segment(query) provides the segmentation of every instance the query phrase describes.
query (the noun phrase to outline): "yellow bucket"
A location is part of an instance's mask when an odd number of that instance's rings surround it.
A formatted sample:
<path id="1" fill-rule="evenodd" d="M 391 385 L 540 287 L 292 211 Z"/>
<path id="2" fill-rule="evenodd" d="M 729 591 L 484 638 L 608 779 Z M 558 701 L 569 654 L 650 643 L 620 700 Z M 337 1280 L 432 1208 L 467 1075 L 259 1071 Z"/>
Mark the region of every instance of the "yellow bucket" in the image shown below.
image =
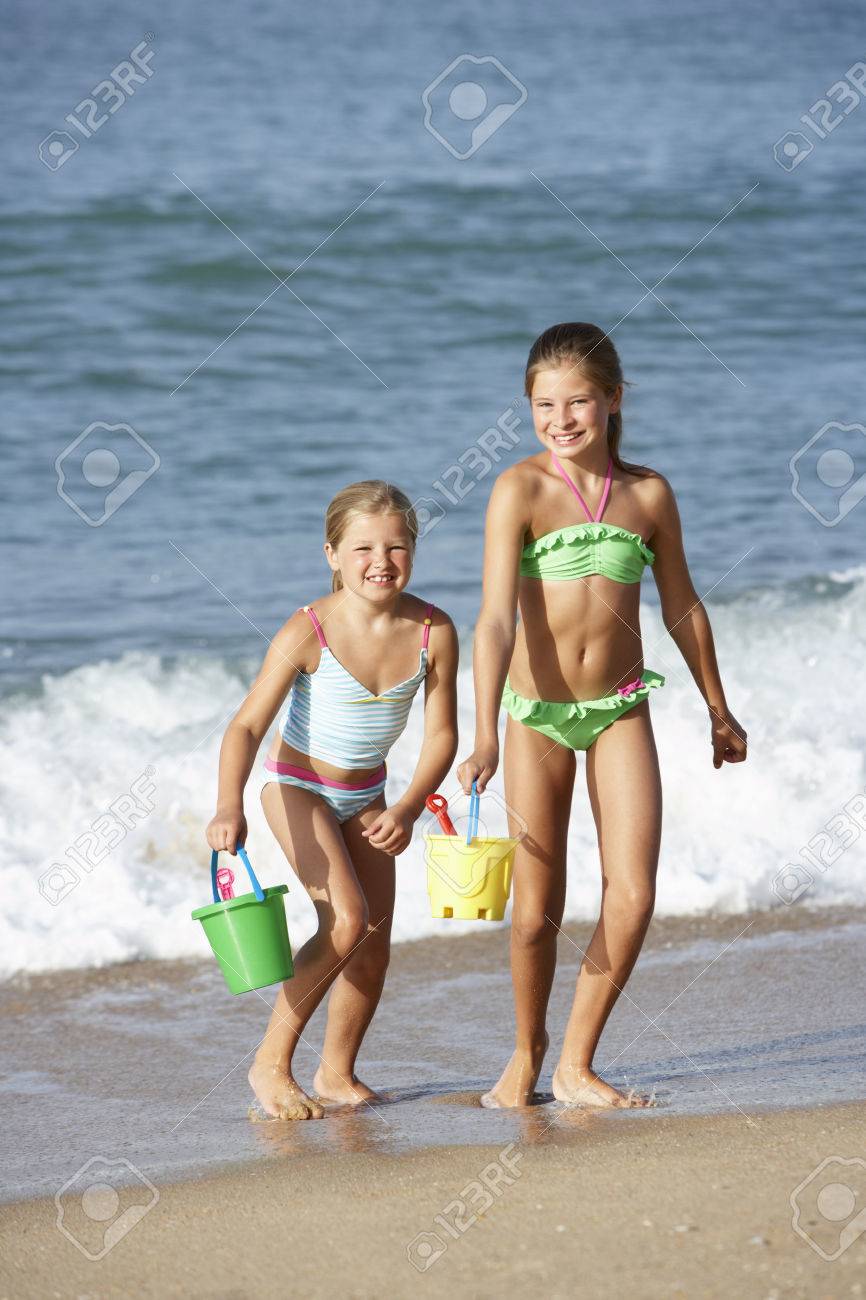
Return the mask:
<path id="1" fill-rule="evenodd" d="M 510 890 L 515 849 L 519 838 L 474 837 L 468 845 L 462 837 L 442 834 L 427 834 L 426 839 L 427 882 L 433 918 L 498 921 L 503 919 Z"/>

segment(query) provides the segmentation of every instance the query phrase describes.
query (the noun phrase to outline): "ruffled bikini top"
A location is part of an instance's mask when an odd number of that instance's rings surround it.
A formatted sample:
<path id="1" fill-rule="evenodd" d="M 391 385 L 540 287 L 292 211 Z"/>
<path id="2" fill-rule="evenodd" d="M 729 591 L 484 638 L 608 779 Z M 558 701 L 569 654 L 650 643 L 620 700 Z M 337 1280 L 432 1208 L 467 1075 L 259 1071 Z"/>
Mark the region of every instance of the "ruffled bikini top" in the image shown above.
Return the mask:
<path id="1" fill-rule="evenodd" d="M 549 532 L 533 540 L 523 548 L 520 566 L 520 576 L 554 580 L 572 580 L 597 574 L 625 584 L 640 582 L 645 566 L 654 562 L 655 556 L 638 535 L 618 526 L 600 522 L 610 494 L 613 462 L 609 460 L 605 484 L 597 513 L 593 515 L 583 498 L 555 455 L 551 453 L 554 464 L 579 501 L 587 517 L 587 521 Z"/>

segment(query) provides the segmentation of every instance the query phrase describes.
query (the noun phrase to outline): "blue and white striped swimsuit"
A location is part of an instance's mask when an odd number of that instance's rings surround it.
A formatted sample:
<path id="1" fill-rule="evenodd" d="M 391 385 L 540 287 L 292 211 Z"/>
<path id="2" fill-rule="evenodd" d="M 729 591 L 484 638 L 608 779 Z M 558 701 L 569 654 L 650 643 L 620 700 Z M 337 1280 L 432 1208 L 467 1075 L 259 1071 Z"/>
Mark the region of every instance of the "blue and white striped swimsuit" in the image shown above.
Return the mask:
<path id="1" fill-rule="evenodd" d="M 346 769 L 364 769 L 379 765 L 379 770 L 359 784 L 332 781 L 308 770 L 267 758 L 265 768 L 271 779 L 313 790 L 330 805 L 341 823 L 376 799 L 386 784 L 385 757 L 405 728 L 412 702 L 426 675 L 432 604 L 426 605 L 423 637 L 417 673 L 378 696 L 366 689 L 333 655 L 314 610 L 309 606 L 303 607 L 313 622 L 321 648 L 319 665 L 314 673 L 298 672 L 287 709 L 280 720 L 280 733 L 285 742 L 301 752 Z"/>

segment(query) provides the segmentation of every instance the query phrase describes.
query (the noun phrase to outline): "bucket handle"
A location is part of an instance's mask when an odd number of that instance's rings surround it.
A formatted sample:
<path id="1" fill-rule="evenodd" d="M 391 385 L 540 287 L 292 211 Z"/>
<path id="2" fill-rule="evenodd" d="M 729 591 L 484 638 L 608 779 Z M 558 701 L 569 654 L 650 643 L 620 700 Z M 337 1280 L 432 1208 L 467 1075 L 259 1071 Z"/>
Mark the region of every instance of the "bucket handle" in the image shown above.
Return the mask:
<path id="1" fill-rule="evenodd" d="M 265 895 L 256 876 L 243 846 L 239 842 L 236 846 L 238 856 L 248 872 L 254 893 L 259 902 L 265 901 Z M 218 903 L 222 901 L 219 894 L 217 884 L 217 873 L 218 851 L 213 849 L 211 860 L 211 877 L 214 902 Z"/>
<path id="2" fill-rule="evenodd" d="M 469 814 L 469 821 L 466 842 L 467 845 L 471 844 L 473 838 L 477 833 L 480 799 L 480 797 L 476 789 L 477 781 L 473 778 L 471 790 Z"/>

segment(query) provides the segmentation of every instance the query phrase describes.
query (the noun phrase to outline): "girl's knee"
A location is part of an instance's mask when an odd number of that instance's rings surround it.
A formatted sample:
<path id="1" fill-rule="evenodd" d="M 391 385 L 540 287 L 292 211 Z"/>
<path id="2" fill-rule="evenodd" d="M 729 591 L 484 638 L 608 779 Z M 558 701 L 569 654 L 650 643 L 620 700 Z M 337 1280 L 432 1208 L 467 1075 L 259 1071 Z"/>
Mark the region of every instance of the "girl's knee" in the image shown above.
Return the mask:
<path id="1" fill-rule="evenodd" d="M 635 925 L 641 925 L 649 922 L 653 914 L 655 902 L 655 891 L 651 884 L 644 882 L 622 882 L 608 885 L 604 892 L 603 909 Z"/>
<path id="2" fill-rule="evenodd" d="M 338 957 L 347 957 L 357 945 L 361 944 L 368 932 L 369 918 L 367 907 L 363 900 L 335 910 L 331 932 L 331 938 Z"/>
<path id="3" fill-rule="evenodd" d="M 556 937 L 557 927 L 547 917 L 543 911 L 537 911 L 533 909 L 514 909 L 512 917 L 512 942 L 521 947 L 532 947 Z"/>

